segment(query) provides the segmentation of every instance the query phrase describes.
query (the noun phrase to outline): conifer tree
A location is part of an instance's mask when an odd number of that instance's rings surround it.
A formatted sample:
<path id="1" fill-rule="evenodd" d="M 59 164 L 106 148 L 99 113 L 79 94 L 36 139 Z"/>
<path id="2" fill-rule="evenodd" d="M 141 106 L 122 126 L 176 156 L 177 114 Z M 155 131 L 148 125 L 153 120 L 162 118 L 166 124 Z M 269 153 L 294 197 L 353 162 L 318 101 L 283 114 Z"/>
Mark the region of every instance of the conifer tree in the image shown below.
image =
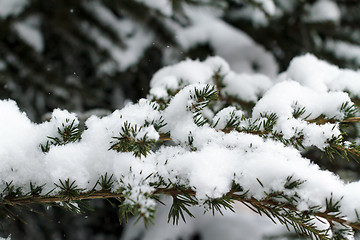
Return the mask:
<path id="1" fill-rule="evenodd" d="M 16 213 L 16 208 L 34 210 L 33 205 L 57 206 L 77 214 L 93 207 L 87 200 L 108 199 L 117 206 L 123 220 L 132 214 L 150 225 L 156 214 L 155 202 L 162 202 L 161 196 L 169 196 L 173 199 L 168 218 L 174 224 L 193 216 L 191 206 L 199 206 L 212 213 L 233 209 L 234 202 L 240 202 L 256 212 L 279 222 L 312 239 L 353 239 L 354 232 L 359 229 L 358 160 L 360 155 L 358 137 L 359 72 L 351 70 L 358 67 L 359 36 L 356 24 L 358 3 L 354 1 L 284 1 L 278 0 L 170 1 L 157 5 L 149 1 L 17 1 L 16 7 L 4 1 L 0 11 L 1 39 L 0 43 L 1 99 L 14 98 L 32 119 L 39 120 L 45 112 L 57 107 L 80 111 L 96 108 L 120 109 L 107 116 L 79 120 L 76 115 L 65 111 L 55 110 L 47 122 L 36 125 L 21 113 L 13 101 L 3 99 L 0 103 L 1 135 L 6 137 L 0 140 L 1 171 L 1 212 L 5 218 L 21 219 Z M 135 100 L 146 97 L 121 109 L 125 97 Z M 172 64 L 188 57 L 205 60 L 187 60 Z M 229 64 L 220 57 L 206 58 L 210 55 L 221 55 Z M 174 64 L 157 71 L 161 66 Z M 279 68 L 283 73 L 277 76 Z"/>

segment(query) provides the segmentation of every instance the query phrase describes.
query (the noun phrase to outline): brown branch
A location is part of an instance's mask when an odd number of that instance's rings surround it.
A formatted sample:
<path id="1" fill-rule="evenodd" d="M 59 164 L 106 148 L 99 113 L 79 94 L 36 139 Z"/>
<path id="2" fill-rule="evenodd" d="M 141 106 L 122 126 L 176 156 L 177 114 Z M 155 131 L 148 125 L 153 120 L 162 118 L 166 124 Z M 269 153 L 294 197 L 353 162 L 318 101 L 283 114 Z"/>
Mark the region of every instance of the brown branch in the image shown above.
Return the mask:
<path id="1" fill-rule="evenodd" d="M 159 141 L 172 141 L 172 139 L 169 134 L 161 134 L 159 138 Z"/>
<path id="2" fill-rule="evenodd" d="M 342 123 L 349 123 L 360 122 L 360 117 L 351 117 L 353 118 L 349 118 L 342 121 Z"/>
<path id="3" fill-rule="evenodd" d="M 356 223 L 349 222 L 346 220 L 338 216 L 331 215 L 331 214 L 325 211 L 326 212 L 319 212 L 312 214 L 315 216 L 323 218 L 327 220 L 330 224 L 333 222 L 338 222 L 336 223 L 347 225 L 355 229 L 356 229 L 360 230 L 360 222 L 354 222 Z M 252 198 L 250 199 L 243 199 L 239 200 L 240 202 L 249 204 L 267 209 L 270 206 L 275 207 L 279 207 L 279 203 L 276 202 L 271 200 L 259 200 Z M 281 206 L 281 207 L 292 211 L 296 211 L 301 212 L 292 205 L 290 204 L 286 204 Z"/>
<path id="4" fill-rule="evenodd" d="M 315 123 L 319 125 L 325 124 L 328 123 L 335 123 L 339 121 L 335 119 L 318 118 L 315 119 L 307 120 L 307 122 L 311 123 Z M 340 123 L 355 123 L 360 122 L 360 117 L 350 117 L 352 118 L 348 118 L 341 121 L 338 122 Z"/>
<path id="5" fill-rule="evenodd" d="M 92 192 L 82 193 L 75 197 L 71 199 L 67 199 L 61 196 L 41 196 L 21 197 L 17 198 L 7 199 L 0 203 L 0 204 L 5 205 L 18 206 L 30 204 L 48 204 L 60 202 L 78 201 L 83 200 L 103 199 L 116 198 L 122 201 L 125 199 L 123 194 L 108 192 L 110 191 L 94 191 Z M 230 190 L 225 196 L 229 197 L 234 200 L 238 201 L 249 207 L 249 204 L 267 210 L 271 209 L 273 207 L 278 207 L 294 211 L 300 212 L 294 205 L 287 203 L 276 202 L 276 201 L 269 199 L 258 200 L 254 198 L 247 198 L 243 195 L 239 195 L 235 193 L 235 190 Z M 330 224 L 334 222 L 341 224 L 347 225 L 355 229 L 360 229 L 360 222 L 353 223 L 349 222 L 341 217 L 333 215 L 325 211 L 326 212 L 317 212 L 312 215 L 323 218 L 327 220 Z M 160 194 L 173 196 L 185 194 L 192 196 L 196 196 L 196 192 L 192 189 L 180 190 L 173 188 L 159 188 L 154 191 L 153 195 L 160 195 Z"/>
<path id="6" fill-rule="evenodd" d="M 53 203 L 65 201 L 67 202 L 71 201 L 90 200 L 99 199 L 118 198 L 124 201 L 124 196 L 123 194 L 108 192 L 110 191 L 93 191 L 91 192 L 82 193 L 70 199 L 68 199 L 62 196 L 56 195 L 58 196 L 40 196 L 18 197 L 5 197 L 5 199 L 2 203 L 1 201 L 0 204 L 7 205 L 21 205 L 37 203 L 44 204 L 49 203 Z M 153 193 L 156 195 L 162 194 L 169 195 L 174 195 L 179 194 L 179 190 L 173 189 L 167 189 L 159 188 Z M 195 192 L 191 190 L 188 190 L 181 193 L 187 193 L 190 195 L 195 195 Z"/>
<path id="7" fill-rule="evenodd" d="M 332 147 L 338 149 L 338 150 L 347 152 L 354 155 L 358 157 L 360 157 L 360 154 L 359 150 L 358 150 L 354 148 L 347 148 L 343 146 L 334 144 L 335 145 L 329 145 Z"/>
<path id="8" fill-rule="evenodd" d="M 230 192 L 225 195 L 242 203 L 246 206 L 249 206 L 246 204 L 249 204 L 260 207 L 265 209 L 269 209 L 269 207 L 277 207 L 281 204 L 280 208 L 281 207 L 289 210 L 294 211 L 300 212 L 296 207 L 290 204 L 279 203 L 270 199 L 258 200 L 254 198 L 247 198 L 241 195 L 237 195 L 234 191 L 235 190 L 231 190 Z M 314 213 L 314 216 L 321 217 L 325 219 L 330 223 L 335 222 L 347 225 L 355 229 L 356 229 L 360 230 L 360 224 L 359 222 L 353 223 L 351 223 L 342 218 L 338 216 L 331 215 L 331 214 L 325 211 L 326 212 L 322 212 Z M 158 195 L 159 193 L 171 195 L 185 193 L 189 195 L 194 196 L 196 195 L 196 192 L 190 189 L 185 191 L 180 191 L 176 189 L 159 189 L 156 191 Z"/>
<path id="9" fill-rule="evenodd" d="M 123 199 L 123 194 L 112 193 L 107 191 L 94 191 L 96 192 L 91 192 L 79 194 L 79 195 L 70 199 L 65 198 L 62 196 L 39 196 L 23 197 L 6 199 L 4 202 L 0 202 L 0 204 L 13 205 L 22 205 L 36 203 L 44 204 L 49 203 L 53 203 L 67 201 L 65 202 L 74 201 L 85 200 L 102 199 L 115 198 L 119 198 Z"/>
<path id="10" fill-rule="evenodd" d="M 332 123 L 332 124 L 336 122 L 338 120 L 334 119 L 320 118 L 314 118 L 316 119 L 306 120 L 308 123 L 316 123 L 318 125 L 322 125 L 328 123 Z"/>

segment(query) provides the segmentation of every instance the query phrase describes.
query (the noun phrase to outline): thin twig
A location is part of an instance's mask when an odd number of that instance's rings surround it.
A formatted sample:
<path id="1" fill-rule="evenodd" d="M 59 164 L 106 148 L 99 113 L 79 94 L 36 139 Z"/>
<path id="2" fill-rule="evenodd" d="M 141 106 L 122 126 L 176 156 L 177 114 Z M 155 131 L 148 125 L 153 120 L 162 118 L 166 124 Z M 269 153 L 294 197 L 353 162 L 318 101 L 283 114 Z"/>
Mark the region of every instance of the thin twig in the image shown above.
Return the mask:
<path id="1" fill-rule="evenodd" d="M 35 196 L 24 198 L 18 198 L 8 199 L 0 203 L 4 205 L 23 205 L 39 203 L 42 204 L 61 202 L 78 201 L 83 200 L 104 199 L 115 198 L 119 199 L 123 201 L 124 199 L 123 194 L 108 192 L 110 191 L 92 191 L 94 192 L 82 193 L 77 196 L 70 199 L 64 199 L 64 197 L 58 196 L 49 196 L 45 197 L 39 196 Z M 298 211 L 294 205 L 283 203 L 279 204 L 278 202 L 268 199 L 258 200 L 254 198 L 247 198 L 243 195 L 239 195 L 234 192 L 232 189 L 230 192 L 224 195 L 242 203 L 248 207 L 248 204 L 262 208 L 267 209 L 270 207 L 279 207 L 293 211 Z M 326 219 L 329 223 L 334 222 L 347 225 L 355 229 L 360 229 L 360 223 L 352 223 L 338 216 L 331 215 L 331 214 L 325 211 L 326 212 L 316 212 L 312 215 Z M 191 189 L 184 190 L 180 190 L 173 188 L 157 188 L 153 194 L 158 195 L 162 194 L 165 195 L 172 195 L 170 196 L 185 194 L 192 196 L 196 195 L 195 191 Z"/>

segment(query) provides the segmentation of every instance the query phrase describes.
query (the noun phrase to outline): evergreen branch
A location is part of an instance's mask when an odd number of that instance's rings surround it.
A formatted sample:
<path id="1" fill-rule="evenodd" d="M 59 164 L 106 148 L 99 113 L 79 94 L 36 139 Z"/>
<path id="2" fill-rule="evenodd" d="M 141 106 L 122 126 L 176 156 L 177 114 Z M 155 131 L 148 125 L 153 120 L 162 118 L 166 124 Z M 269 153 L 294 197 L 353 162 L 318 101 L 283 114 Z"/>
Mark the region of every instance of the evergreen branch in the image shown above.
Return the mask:
<path id="1" fill-rule="evenodd" d="M 350 117 L 352 118 L 345 119 L 340 123 L 355 123 L 360 122 L 360 117 Z"/>
<path id="2" fill-rule="evenodd" d="M 311 120 L 307 119 L 311 116 L 311 113 L 304 117 L 303 116 L 303 120 L 305 120 L 309 123 L 315 123 L 319 125 L 320 125 L 328 123 L 332 123 L 332 124 L 337 122 L 341 123 L 345 123 L 360 122 L 360 118 L 359 117 L 355 117 L 355 115 L 358 111 L 357 107 L 349 102 L 344 102 L 340 107 L 339 112 L 343 114 L 344 116 L 342 121 L 339 120 L 334 117 L 329 118 L 322 114 L 316 118 Z M 305 114 L 306 112 L 306 108 L 304 107 L 298 106 L 298 105 L 297 101 L 294 106 L 293 116 L 294 118 L 298 118 Z"/>
<path id="3" fill-rule="evenodd" d="M 112 137 L 117 141 L 111 141 L 112 144 L 109 150 L 115 150 L 119 152 L 133 152 L 134 156 L 141 158 L 141 156 L 146 157 L 150 153 L 152 149 L 155 145 L 156 141 L 153 139 L 149 139 L 146 132 L 142 137 L 138 137 L 142 127 L 132 126 L 129 122 L 125 122 L 120 133 L 120 137 Z"/>
<path id="4" fill-rule="evenodd" d="M 172 139 L 170 135 L 168 134 L 160 134 L 159 141 L 172 141 Z"/>
<path id="5" fill-rule="evenodd" d="M 172 194 L 173 199 L 173 203 L 169 211 L 168 218 L 168 223 L 171 219 L 173 220 L 173 224 L 178 224 L 180 216 L 185 223 L 186 221 L 185 217 L 184 213 L 185 213 L 189 216 L 194 218 L 194 215 L 189 211 L 188 207 L 198 204 L 198 203 L 194 197 L 190 195 L 185 192 L 181 193 L 183 194 Z"/>
<path id="6" fill-rule="evenodd" d="M 309 123 L 314 123 L 318 125 L 321 125 L 329 123 L 333 124 L 340 121 L 336 120 L 338 119 L 332 118 L 326 118 L 326 117 L 322 115 L 314 119 L 308 120 L 306 121 Z"/>
<path id="7" fill-rule="evenodd" d="M 348 148 L 340 145 L 338 145 L 334 144 L 336 145 L 331 145 L 329 146 L 339 151 L 336 153 L 343 155 L 347 158 L 348 155 L 355 157 L 356 157 L 360 158 L 360 146 L 352 147 Z M 355 160 L 357 159 L 355 158 L 354 158 Z M 341 154 L 342 153 L 344 154 Z"/>
<path id="8" fill-rule="evenodd" d="M 73 201 L 87 200 L 102 199 L 115 198 L 119 198 L 123 199 L 123 194 L 108 192 L 110 191 L 91 191 L 93 192 L 88 192 L 79 194 L 75 196 L 70 199 L 64 199 L 64 196 L 60 195 L 50 196 L 42 197 L 44 196 L 33 196 L 25 198 L 15 198 L 7 199 L 4 201 L 0 202 L 0 204 L 10 205 L 15 206 L 15 205 L 38 204 L 48 204 L 60 202 Z"/>
<path id="9" fill-rule="evenodd" d="M 339 122 L 341 124 L 352 123 L 356 123 L 360 122 L 360 117 L 355 117 L 347 118 L 341 121 L 337 120 L 333 118 L 328 119 L 328 118 L 319 117 L 319 118 L 314 119 L 310 120 L 306 120 L 310 123 L 315 123 L 319 125 L 329 123 L 334 123 Z"/>
<path id="10" fill-rule="evenodd" d="M 217 203 L 224 202 L 226 203 L 221 205 L 231 209 L 231 205 L 228 204 L 234 201 L 238 201 L 251 208 L 251 206 L 255 207 L 255 211 L 259 213 L 261 212 L 272 217 L 264 212 L 272 213 L 273 208 L 289 211 L 296 213 L 300 216 L 304 216 L 311 215 L 325 219 L 330 222 L 339 223 L 339 224 L 349 226 L 355 229 L 360 229 L 360 223 L 358 222 L 353 223 L 346 220 L 337 214 L 334 214 L 334 211 L 329 208 L 325 211 L 315 211 L 311 212 L 307 211 L 302 212 L 297 210 L 295 206 L 289 202 L 283 202 L 275 201 L 276 197 L 274 197 L 282 194 L 278 193 L 273 196 L 262 199 L 249 198 L 244 194 L 238 194 L 238 188 L 233 188 L 229 193 L 225 194 L 223 198 L 218 199 L 212 202 L 214 209 L 218 210 L 219 205 L 214 205 L 216 201 Z M 25 198 L 19 198 L 15 197 L 4 199 L 0 202 L 1 205 L 6 205 L 17 206 L 37 203 L 38 204 L 53 204 L 59 202 L 75 202 L 83 200 L 104 199 L 114 198 L 124 202 L 125 198 L 125 194 L 99 190 L 101 191 L 92 191 L 79 194 L 71 198 L 71 201 L 62 195 L 50 196 L 33 196 Z M 196 191 L 189 189 L 165 188 L 157 188 L 153 193 L 153 195 L 169 195 L 174 197 L 178 200 L 185 201 L 188 206 L 198 204 L 194 198 L 196 195 Z M 170 216 L 175 215 L 175 223 L 178 221 L 178 217 L 185 217 L 174 212 Z M 285 212 L 285 217 L 289 217 L 289 212 Z M 192 214 L 181 207 L 185 211 L 191 216 Z"/>
<path id="11" fill-rule="evenodd" d="M 229 133 L 233 131 L 243 132 L 249 134 L 258 135 L 265 138 L 270 138 L 282 142 L 286 146 L 292 146 L 298 149 L 301 148 L 306 149 L 303 143 L 304 137 L 300 132 L 297 137 L 296 135 L 289 139 L 285 139 L 281 133 L 268 131 L 263 131 L 256 127 L 242 128 L 230 127 L 228 126 L 223 129 L 219 130 L 225 133 Z M 334 159 L 334 156 L 337 155 L 346 159 L 351 160 L 347 157 L 350 156 L 357 161 L 356 158 L 360 158 L 360 146 L 352 146 L 346 147 L 341 144 L 341 142 L 335 142 L 329 139 L 329 146 L 322 150 L 330 159 Z M 161 134 L 159 140 L 160 141 L 172 141 L 171 135 L 165 134 Z M 193 139 L 190 135 L 189 145 L 193 144 L 192 143 Z"/>
<path id="12" fill-rule="evenodd" d="M 190 99 L 194 101 L 188 106 L 187 105 L 187 110 L 191 111 L 193 114 L 193 119 L 195 124 L 199 126 L 203 126 L 204 124 L 208 122 L 208 120 L 203 117 L 202 112 L 210 103 L 210 102 L 218 99 L 218 93 L 215 87 L 208 84 L 204 87 L 205 88 L 199 89 L 195 88 L 193 92 L 191 92 Z"/>
<path id="13" fill-rule="evenodd" d="M 75 124 L 75 119 L 69 124 L 70 119 L 66 119 L 66 123 L 62 123 L 62 127 L 57 129 L 60 137 L 52 137 L 48 136 L 48 140 L 45 145 L 41 144 L 40 145 L 42 152 L 49 152 L 51 146 L 55 146 L 66 145 L 66 144 L 76 142 L 81 140 L 81 136 L 83 132 L 84 129 L 80 128 L 80 124 Z"/>
<path id="14" fill-rule="evenodd" d="M 212 77 L 212 79 L 215 85 L 219 92 L 220 94 L 221 92 L 221 90 L 225 87 L 225 83 L 224 85 L 223 81 L 225 77 L 225 75 L 221 74 L 222 70 L 221 67 L 217 69 L 214 73 Z M 219 93 L 219 99 L 220 97 L 221 93 L 220 95 Z"/>

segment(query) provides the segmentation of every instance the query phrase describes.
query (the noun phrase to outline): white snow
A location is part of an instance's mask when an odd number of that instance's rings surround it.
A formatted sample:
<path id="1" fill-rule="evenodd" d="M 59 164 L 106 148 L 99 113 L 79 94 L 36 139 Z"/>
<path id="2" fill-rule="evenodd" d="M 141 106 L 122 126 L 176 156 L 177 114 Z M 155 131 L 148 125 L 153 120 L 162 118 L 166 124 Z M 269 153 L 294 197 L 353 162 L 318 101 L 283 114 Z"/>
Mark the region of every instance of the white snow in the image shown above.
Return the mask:
<path id="1" fill-rule="evenodd" d="M 249 101 L 256 102 L 259 98 L 261 96 L 274 84 L 267 76 L 260 74 L 245 74 L 247 73 L 240 74 L 236 74 L 232 72 L 225 77 L 224 82 L 225 86 L 221 91 L 226 95 L 234 96 L 245 101 Z"/>
<path id="2" fill-rule="evenodd" d="M 150 45 L 153 40 L 153 36 L 151 32 L 145 30 L 145 28 L 139 24 L 126 18 L 120 19 L 114 15 L 111 11 L 98 2 L 94 1 L 84 4 L 84 7 L 100 21 L 105 25 L 111 27 L 122 41 L 121 43 L 114 41 L 109 38 L 99 29 L 84 21 L 81 23 L 82 27 L 82 31 L 95 41 L 98 46 L 108 52 L 111 57 L 117 64 L 117 69 L 125 70 L 138 61 L 144 52 L 145 49 Z"/>
<path id="3" fill-rule="evenodd" d="M 41 23 L 40 18 L 35 16 L 32 16 L 20 22 L 15 22 L 14 27 L 22 39 L 37 52 L 42 52 L 44 48 L 44 40 L 41 32 L 39 28 Z"/>
<path id="4" fill-rule="evenodd" d="M 203 84 L 210 83 L 214 85 L 216 84 L 212 78 L 216 72 L 224 76 L 223 82 L 226 86 L 221 90 L 221 94 L 233 96 L 249 102 L 249 101 L 256 102 L 262 94 L 272 86 L 272 81 L 267 76 L 260 74 L 238 74 L 230 70 L 229 66 L 225 61 L 225 60 L 219 57 L 210 57 L 203 62 L 188 59 L 179 63 L 161 69 L 155 73 L 150 83 L 151 88 L 149 94 L 155 97 L 167 99 L 168 95 L 168 91 L 175 91 L 180 89 L 187 85 L 192 84 L 199 83 Z"/>
<path id="5" fill-rule="evenodd" d="M 213 119 L 213 122 L 217 124 L 215 128 L 216 129 L 224 129 L 226 125 L 226 124 L 230 119 L 233 114 L 234 118 L 235 116 L 240 119 L 244 116 L 244 112 L 240 110 L 238 110 L 234 107 L 232 106 L 223 109 L 217 113 Z"/>
<path id="6" fill-rule="evenodd" d="M 297 0 L 278 0 L 277 3 L 278 9 L 280 9 L 285 12 L 289 12 L 293 11 L 296 5 Z"/>
<path id="7" fill-rule="evenodd" d="M 257 0 L 253 1 L 255 2 L 261 5 L 261 6 L 264 10 L 266 12 L 270 15 L 274 15 L 275 13 L 276 7 L 273 1 L 274 0 Z"/>
<path id="8" fill-rule="evenodd" d="M 4 61 L 0 59 L 0 71 L 2 71 L 6 69 L 7 65 Z"/>
<path id="9" fill-rule="evenodd" d="M 358 64 L 360 64 L 360 47 L 357 45 L 352 44 L 342 41 L 337 41 L 329 40 L 325 42 L 325 48 L 331 51 L 338 57 L 342 59 L 351 60 L 355 61 Z"/>
<path id="10" fill-rule="evenodd" d="M 264 27 L 268 25 L 270 23 L 269 22 L 264 11 L 259 8 L 255 6 L 249 5 L 245 5 L 244 7 L 240 9 L 233 12 L 232 15 L 238 18 L 239 19 L 243 19 L 243 20 L 251 22 L 254 26 L 255 27 L 260 27 L 258 26 Z"/>
<path id="11" fill-rule="evenodd" d="M 0 18 L 6 18 L 9 16 L 13 15 L 17 15 L 20 13 L 21 13 L 28 3 L 28 1 L 26 0 L 1 0 L 0 3 Z"/>
<path id="12" fill-rule="evenodd" d="M 190 130 L 194 139 L 194 145 L 199 150 L 194 152 L 188 152 L 186 148 L 165 146 L 148 157 L 145 161 L 135 158 L 129 153 L 118 153 L 114 151 L 108 151 L 111 138 L 121 131 L 122 124 L 126 121 L 139 124 L 144 123 L 145 119 L 153 119 L 158 117 L 155 110 L 144 100 L 138 105 L 130 105 L 123 109 L 101 119 L 92 116 L 86 123 L 88 129 L 84 132 L 82 141 L 62 146 L 51 147 L 49 153 L 43 154 L 38 147 L 40 143 L 44 143 L 47 135 L 53 135 L 56 128 L 56 121 L 62 118 L 70 119 L 75 117 L 65 111 L 56 111 L 51 121 L 38 125 L 31 123 L 24 114 L 20 113 L 13 101 L 1 101 L 2 120 L 6 127 L 0 129 L 1 136 L 6 136 L 6 141 L 2 141 L 1 155 L 2 159 L 1 172 L 4 180 L 9 182 L 14 179 L 14 184 L 25 187 L 30 180 L 39 184 L 46 184 L 51 188 L 59 179 L 63 180 L 69 178 L 76 181 L 77 185 L 82 188 L 91 188 L 101 174 L 114 173 L 116 177 L 121 178 L 125 181 L 129 175 L 129 168 L 133 169 L 134 179 L 129 182 L 139 182 L 151 173 L 158 171 L 160 175 L 175 182 L 180 181 L 188 184 L 197 190 L 197 195 L 201 200 L 210 197 L 220 197 L 229 190 L 233 180 L 250 190 L 250 194 L 258 198 L 264 197 L 264 192 L 272 189 L 280 190 L 287 176 L 293 176 L 297 178 L 306 180 L 302 195 L 303 201 L 310 205 L 323 203 L 325 197 L 333 191 L 340 194 L 336 186 L 344 184 L 331 174 L 320 170 L 306 159 L 302 158 L 297 150 L 285 147 L 281 144 L 270 140 L 264 141 L 261 137 L 252 135 L 234 132 L 227 134 L 212 129 L 208 126 L 198 128 L 192 121 L 192 113 L 186 113 L 186 105 L 189 95 L 189 90 L 195 86 L 191 85 L 182 90 L 172 101 L 164 113 L 164 118 L 168 125 L 166 126 L 175 142 L 179 142 L 181 146 L 187 142 Z M 264 181 L 264 189 L 257 182 L 256 177 Z M 136 113 L 136 109 L 140 109 L 140 105 L 142 111 L 140 116 Z M 318 176 L 322 176 L 324 183 L 319 182 Z M 279 166 L 269 172 L 270 166 Z M 20 152 L 17 146 L 23 146 Z M 320 192 L 317 188 L 324 189 Z M 41 170 L 42 174 L 37 173 Z"/>
<path id="13" fill-rule="evenodd" d="M 314 90 L 319 92 L 338 91 L 345 91 L 349 93 L 351 97 L 360 97 L 360 72 L 347 69 L 341 69 L 324 61 L 317 58 L 311 54 L 307 54 L 295 58 L 291 61 L 289 66 L 286 72 L 280 76 L 279 80 L 285 80 L 290 79 L 294 80 L 298 82 L 302 85 L 310 88 Z"/>
<path id="14" fill-rule="evenodd" d="M 227 133 L 221 131 L 232 113 L 241 119 L 244 112 L 233 106 L 214 110 L 214 122 L 218 122 L 218 127 L 214 128 L 207 124 L 200 126 L 195 124 L 191 107 L 194 102 L 193 96 L 195 89 L 204 89 L 208 84 L 213 85 L 212 76 L 217 71 L 224 75 L 226 88 L 241 99 L 257 102 L 248 121 L 262 120 L 265 113 L 276 113 L 278 117 L 274 130 L 288 139 L 303 134 L 305 146 L 315 146 L 321 149 L 327 146 L 328 140 L 340 135 L 339 124 L 329 124 L 318 125 L 305 120 L 314 119 L 321 115 L 341 121 L 345 117 L 340 110 L 341 104 L 351 101 L 347 93 L 332 91 L 345 74 L 358 74 L 350 70 L 343 70 L 319 60 L 310 54 L 294 59 L 280 81 L 272 87 L 271 81 L 266 76 L 246 74 L 237 74 L 231 71 L 227 63 L 219 57 L 211 58 L 204 61 L 188 60 L 165 68 L 156 73 L 151 83 L 153 96 L 164 97 L 169 89 L 178 93 L 168 99 L 170 104 L 163 110 L 159 110 L 159 105 L 142 98 L 137 104 L 129 104 L 105 117 L 92 116 L 85 122 L 86 128 L 80 141 L 59 146 L 51 146 L 49 152 L 43 153 L 39 146 L 46 143 L 48 136 L 55 137 L 59 136 L 57 130 L 72 122 L 78 123 L 77 116 L 65 110 L 55 110 L 50 121 L 39 124 L 32 123 L 19 109 L 13 100 L 0 100 L 0 174 L 2 178 L 0 192 L 5 188 L 5 182 L 10 182 L 28 192 L 30 182 L 40 185 L 45 184 L 44 193 L 50 190 L 62 180 L 76 181 L 76 185 L 86 191 L 92 189 L 100 176 L 106 174 L 115 176 L 116 182 L 112 190 L 121 188 L 127 197 L 125 204 L 139 204 L 144 215 L 149 214 L 148 210 L 155 208 L 155 201 L 146 196 L 156 190 L 151 184 L 157 182 L 161 178 L 165 184 L 179 184 L 196 191 L 196 196 L 201 204 L 210 199 L 221 197 L 231 189 L 232 183 L 240 184 L 249 198 L 264 199 L 269 192 L 283 192 L 289 196 L 298 195 L 297 207 L 304 211 L 318 205 L 324 211 L 327 198 L 333 197 L 334 201 L 343 199 L 340 203 L 343 216 L 350 221 L 357 221 L 355 210 L 360 211 L 360 192 L 355 190 L 360 182 L 346 183 L 329 171 L 321 170 L 318 166 L 302 156 L 299 150 L 272 139 L 266 139 L 258 135 L 235 131 Z M 119 152 L 109 149 L 113 143 L 123 132 L 125 122 L 140 129 L 138 139 L 146 135 L 150 139 L 159 140 L 161 134 L 169 133 L 172 140 L 171 144 L 164 144 L 145 157 L 136 157 L 130 152 Z M 305 182 L 297 189 L 286 189 L 284 185 L 288 177 Z M 293 116 L 293 110 L 305 106 L 306 112 L 296 120 Z M 167 124 L 158 131 L 149 123 L 158 123 L 162 120 Z M 56 188 L 52 194 L 56 194 L 60 188 Z"/>
<path id="15" fill-rule="evenodd" d="M 167 16 L 171 16 L 173 13 L 172 4 L 170 0 L 155 0 L 157 1 L 149 0 L 137 0 L 135 1 L 140 2 L 144 4 L 153 9 L 155 9 L 159 11 L 163 14 Z"/>
<path id="16" fill-rule="evenodd" d="M 329 118 L 335 117 L 334 118 L 342 120 L 343 116 L 339 111 L 342 103 L 351 101 L 347 93 L 341 92 L 317 92 L 310 88 L 305 87 L 294 81 L 289 80 L 289 81 L 280 82 L 267 91 L 263 98 L 259 100 L 254 108 L 253 113 L 254 118 L 260 117 L 260 113 L 275 113 L 284 117 L 291 118 L 296 103 L 297 107 L 305 107 L 306 109 L 304 116 L 310 115 L 308 119 L 314 119 L 318 117 L 322 114 Z"/>
<path id="17" fill-rule="evenodd" d="M 192 60 L 188 59 L 172 66 L 168 66 L 161 69 L 155 73 L 150 83 L 151 91 L 150 89 L 150 94 L 154 95 L 159 98 L 165 97 L 168 95 L 166 90 L 176 90 L 190 84 L 197 83 L 205 83 L 209 82 L 214 72 L 212 68 L 201 62 L 197 60 Z"/>
<path id="18" fill-rule="evenodd" d="M 216 55 L 220 56 L 226 60 L 234 71 L 239 72 L 254 73 L 256 72 L 264 74 L 271 77 L 275 77 L 278 71 L 278 66 L 273 56 L 250 38 L 247 34 L 231 26 L 217 17 L 218 13 L 214 13 L 206 9 L 193 9 L 185 8 L 186 13 L 191 21 L 191 25 L 184 27 L 173 24 L 169 25 L 173 28 L 179 43 L 185 50 L 194 47 L 199 44 L 208 43 L 214 48 Z M 252 68 L 256 63 L 257 69 Z"/>
<path id="19" fill-rule="evenodd" d="M 341 13 L 336 1 L 328 0 L 318 0 L 313 4 L 312 4 L 309 11 L 309 15 L 307 16 L 306 20 L 310 22 L 321 22 L 328 21 L 337 22 L 339 21 L 341 17 Z"/>
<path id="20" fill-rule="evenodd" d="M 306 87 L 302 86 L 297 82 L 293 81 L 285 81 L 277 84 L 268 91 L 266 93 L 263 98 L 259 100 L 253 110 L 253 118 L 259 118 L 262 113 L 277 113 L 278 119 L 274 129 L 284 134 L 285 138 L 289 139 L 303 132 L 305 141 L 305 146 L 309 146 L 314 145 L 322 149 L 327 146 L 327 140 L 340 135 L 340 131 L 336 125 L 328 123 L 322 125 L 310 124 L 302 119 L 307 117 L 307 120 L 315 119 L 322 115 L 330 119 L 332 118 L 342 120 L 344 116 L 340 111 L 342 104 L 351 101 L 348 95 L 343 92 L 318 92 Z M 293 114 L 295 109 L 305 107 L 305 113 L 298 119 L 294 119 Z"/>

